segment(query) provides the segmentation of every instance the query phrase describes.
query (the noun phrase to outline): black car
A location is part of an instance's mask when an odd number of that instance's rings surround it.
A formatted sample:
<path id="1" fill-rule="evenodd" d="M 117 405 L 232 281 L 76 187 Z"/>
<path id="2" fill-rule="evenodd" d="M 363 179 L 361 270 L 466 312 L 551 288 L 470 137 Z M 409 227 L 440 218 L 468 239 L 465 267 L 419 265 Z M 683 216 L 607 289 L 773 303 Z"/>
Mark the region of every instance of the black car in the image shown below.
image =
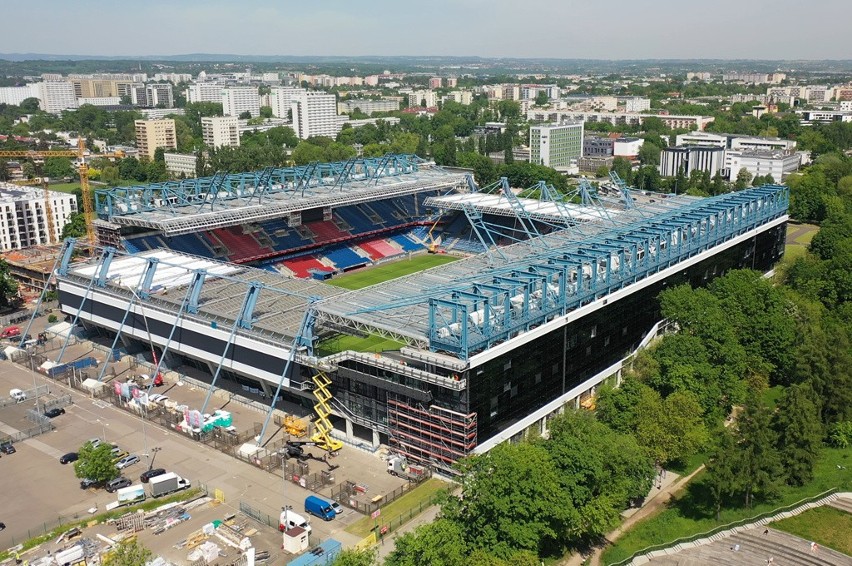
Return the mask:
<path id="1" fill-rule="evenodd" d="M 49 418 L 54 418 L 59 416 L 65 414 L 65 412 L 64 408 L 54 408 L 47 411 L 45 411 L 44 416 L 48 417 Z"/>
<path id="2" fill-rule="evenodd" d="M 15 447 L 12 444 L 9 443 L 0 445 L 0 452 L 1 452 L 8 455 L 9 454 L 14 454 L 16 451 Z"/>
<path id="3" fill-rule="evenodd" d="M 0 523 L 0 531 L 6 530 L 5 529 L 6 527 L 5 523 L 1 522 Z"/>
<path id="4" fill-rule="evenodd" d="M 77 461 L 79 457 L 78 453 L 74 452 L 70 452 L 65 454 L 59 458 L 60 464 L 65 464 Z"/>
<path id="5" fill-rule="evenodd" d="M 152 478 L 166 473 L 166 469 L 159 468 L 157 469 L 151 469 L 144 472 L 140 475 L 140 482 L 147 483 Z"/>
<path id="6" fill-rule="evenodd" d="M 103 487 L 103 482 L 96 480 L 85 478 L 80 482 L 80 488 L 83 489 L 95 488 L 95 489 Z"/>

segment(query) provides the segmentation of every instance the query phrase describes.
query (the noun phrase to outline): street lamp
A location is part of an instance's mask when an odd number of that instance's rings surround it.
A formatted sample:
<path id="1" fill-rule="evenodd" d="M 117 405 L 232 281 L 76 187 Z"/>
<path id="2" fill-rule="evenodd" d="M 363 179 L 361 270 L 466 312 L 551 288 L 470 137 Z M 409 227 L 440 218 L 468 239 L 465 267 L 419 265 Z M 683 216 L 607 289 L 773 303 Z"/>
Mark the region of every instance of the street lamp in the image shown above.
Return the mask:
<path id="1" fill-rule="evenodd" d="M 157 453 L 163 449 L 160 447 L 152 447 L 151 452 L 153 453 L 153 457 L 152 457 L 148 454 L 145 455 L 150 458 L 150 461 L 148 469 L 149 470 L 153 469 L 154 462 L 156 457 Z"/>
<path id="2" fill-rule="evenodd" d="M 106 435 L 105 430 L 107 425 L 109 424 L 104 421 L 103 421 L 99 418 L 95 420 L 97 421 L 96 422 L 100 423 L 102 427 L 102 438 L 104 442 L 105 444 L 106 442 Z"/>

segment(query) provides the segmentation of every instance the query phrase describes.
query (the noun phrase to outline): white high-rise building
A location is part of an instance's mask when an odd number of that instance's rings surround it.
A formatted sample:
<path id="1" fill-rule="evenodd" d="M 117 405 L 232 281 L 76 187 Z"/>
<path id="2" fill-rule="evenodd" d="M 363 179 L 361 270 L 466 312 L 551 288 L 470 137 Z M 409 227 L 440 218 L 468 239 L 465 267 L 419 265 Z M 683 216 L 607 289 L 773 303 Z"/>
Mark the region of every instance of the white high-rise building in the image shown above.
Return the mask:
<path id="1" fill-rule="evenodd" d="M 191 103 L 206 102 L 211 102 L 222 103 L 222 85 L 217 83 L 207 82 L 199 82 L 189 85 L 186 91 L 187 102 Z"/>
<path id="2" fill-rule="evenodd" d="M 221 101 L 223 105 L 223 114 L 226 116 L 239 116 L 245 112 L 249 112 L 252 117 L 258 117 L 260 113 L 260 98 L 257 87 L 251 86 L 245 86 L 241 87 L 228 87 L 221 90 Z"/>
<path id="3" fill-rule="evenodd" d="M 306 92 L 292 98 L 293 128 L 300 139 L 306 139 L 313 136 L 323 136 L 335 138 L 342 128 L 342 122 L 338 119 L 336 109 L 336 95 L 317 92 Z"/>
<path id="4" fill-rule="evenodd" d="M 39 84 L 41 107 L 46 112 L 57 114 L 66 109 L 77 108 L 78 106 L 77 98 L 73 84 L 68 81 L 45 81 L 37 84 Z"/>
<path id="5" fill-rule="evenodd" d="M 40 92 L 38 83 L 32 83 L 19 87 L 0 87 L 0 104 L 19 105 L 28 98 L 36 98 L 40 99 Z"/>
<path id="6" fill-rule="evenodd" d="M 217 148 L 224 146 L 240 146 L 239 126 L 237 116 L 225 116 L 223 117 L 202 117 L 201 122 L 204 142 L 206 146 Z"/>
<path id="7" fill-rule="evenodd" d="M 273 116 L 280 118 L 287 118 L 292 106 L 293 97 L 301 95 L 307 92 L 306 89 L 293 87 L 272 87 L 269 96 L 269 101 Z"/>
<path id="8" fill-rule="evenodd" d="M 577 165 L 583 151 L 583 136 L 584 126 L 583 122 L 532 126 L 530 130 L 530 155 L 529 162 L 547 166 L 564 172 Z"/>
<path id="9" fill-rule="evenodd" d="M 43 188 L 22 187 L 0 182 L 0 251 L 6 251 L 51 243 L 48 227 Z M 76 196 L 72 194 L 48 191 L 53 223 L 53 242 L 58 242 L 63 228 L 69 222 L 71 214 L 77 212 Z"/>

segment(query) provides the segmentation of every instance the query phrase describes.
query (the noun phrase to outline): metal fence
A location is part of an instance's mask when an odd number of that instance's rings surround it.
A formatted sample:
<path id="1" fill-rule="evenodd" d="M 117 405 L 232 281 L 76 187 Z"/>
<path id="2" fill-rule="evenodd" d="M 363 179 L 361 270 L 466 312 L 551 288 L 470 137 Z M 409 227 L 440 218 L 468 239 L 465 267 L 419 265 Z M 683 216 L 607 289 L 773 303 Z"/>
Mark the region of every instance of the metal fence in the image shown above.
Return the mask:
<path id="1" fill-rule="evenodd" d="M 4 434 L 0 433 L 0 444 L 15 443 L 55 430 L 56 428 L 50 421 L 49 419 L 45 419 L 46 422 L 39 423 L 27 429 L 16 432 L 12 434 Z"/>
<path id="2" fill-rule="evenodd" d="M 380 508 L 394 501 L 417 486 L 421 482 L 408 482 L 389 493 L 373 498 L 368 501 L 362 499 L 365 495 L 367 491 L 367 487 L 349 480 L 346 480 L 331 489 L 331 495 L 332 499 L 363 514 L 367 515 L 371 514 Z M 431 471 L 427 470 L 420 481 L 424 480 L 431 477 Z"/>
<path id="3" fill-rule="evenodd" d="M 239 510 L 249 517 L 260 523 L 273 528 L 277 530 L 279 527 L 278 517 L 272 517 L 266 513 L 252 507 L 244 501 L 239 501 Z"/>

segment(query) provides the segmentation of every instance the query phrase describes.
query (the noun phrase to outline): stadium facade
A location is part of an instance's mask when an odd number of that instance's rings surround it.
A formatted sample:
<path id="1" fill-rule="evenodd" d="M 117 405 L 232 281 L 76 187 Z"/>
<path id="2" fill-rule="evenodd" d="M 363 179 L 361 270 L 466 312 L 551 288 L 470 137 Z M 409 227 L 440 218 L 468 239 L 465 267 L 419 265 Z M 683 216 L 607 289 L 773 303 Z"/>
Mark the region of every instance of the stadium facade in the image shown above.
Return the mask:
<path id="1" fill-rule="evenodd" d="M 656 296 L 665 287 L 687 282 L 697 287 L 735 267 L 769 271 L 783 253 L 789 193 L 785 186 L 766 186 L 706 199 L 632 192 L 618 182 L 596 191 L 584 182 L 573 198 L 562 198 L 541 182 L 534 191 L 518 192 L 504 183 L 480 189 L 465 172 L 444 170 L 408 155 L 98 191 L 99 233 L 109 244 L 87 263 L 71 263 L 73 243 L 67 246 L 57 274 L 61 308 L 75 323 L 104 331 L 128 347 L 150 341 L 157 346 L 161 365 L 196 367 L 218 386 L 240 386 L 311 409 L 315 374 L 330 378 L 337 435 L 374 445 L 384 443 L 412 458 L 446 469 L 457 459 L 545 426 L 549 416 L 586 395 L 613 372 L 619 361 L 638 346 L 660 320 Z M 436 243 L 462 259 L 363 289 L 348 291 L 323 281 L 336 273 L 425 252 Z M 378 352 L 366 346 L 376 337 L 391 345 Z"/>

